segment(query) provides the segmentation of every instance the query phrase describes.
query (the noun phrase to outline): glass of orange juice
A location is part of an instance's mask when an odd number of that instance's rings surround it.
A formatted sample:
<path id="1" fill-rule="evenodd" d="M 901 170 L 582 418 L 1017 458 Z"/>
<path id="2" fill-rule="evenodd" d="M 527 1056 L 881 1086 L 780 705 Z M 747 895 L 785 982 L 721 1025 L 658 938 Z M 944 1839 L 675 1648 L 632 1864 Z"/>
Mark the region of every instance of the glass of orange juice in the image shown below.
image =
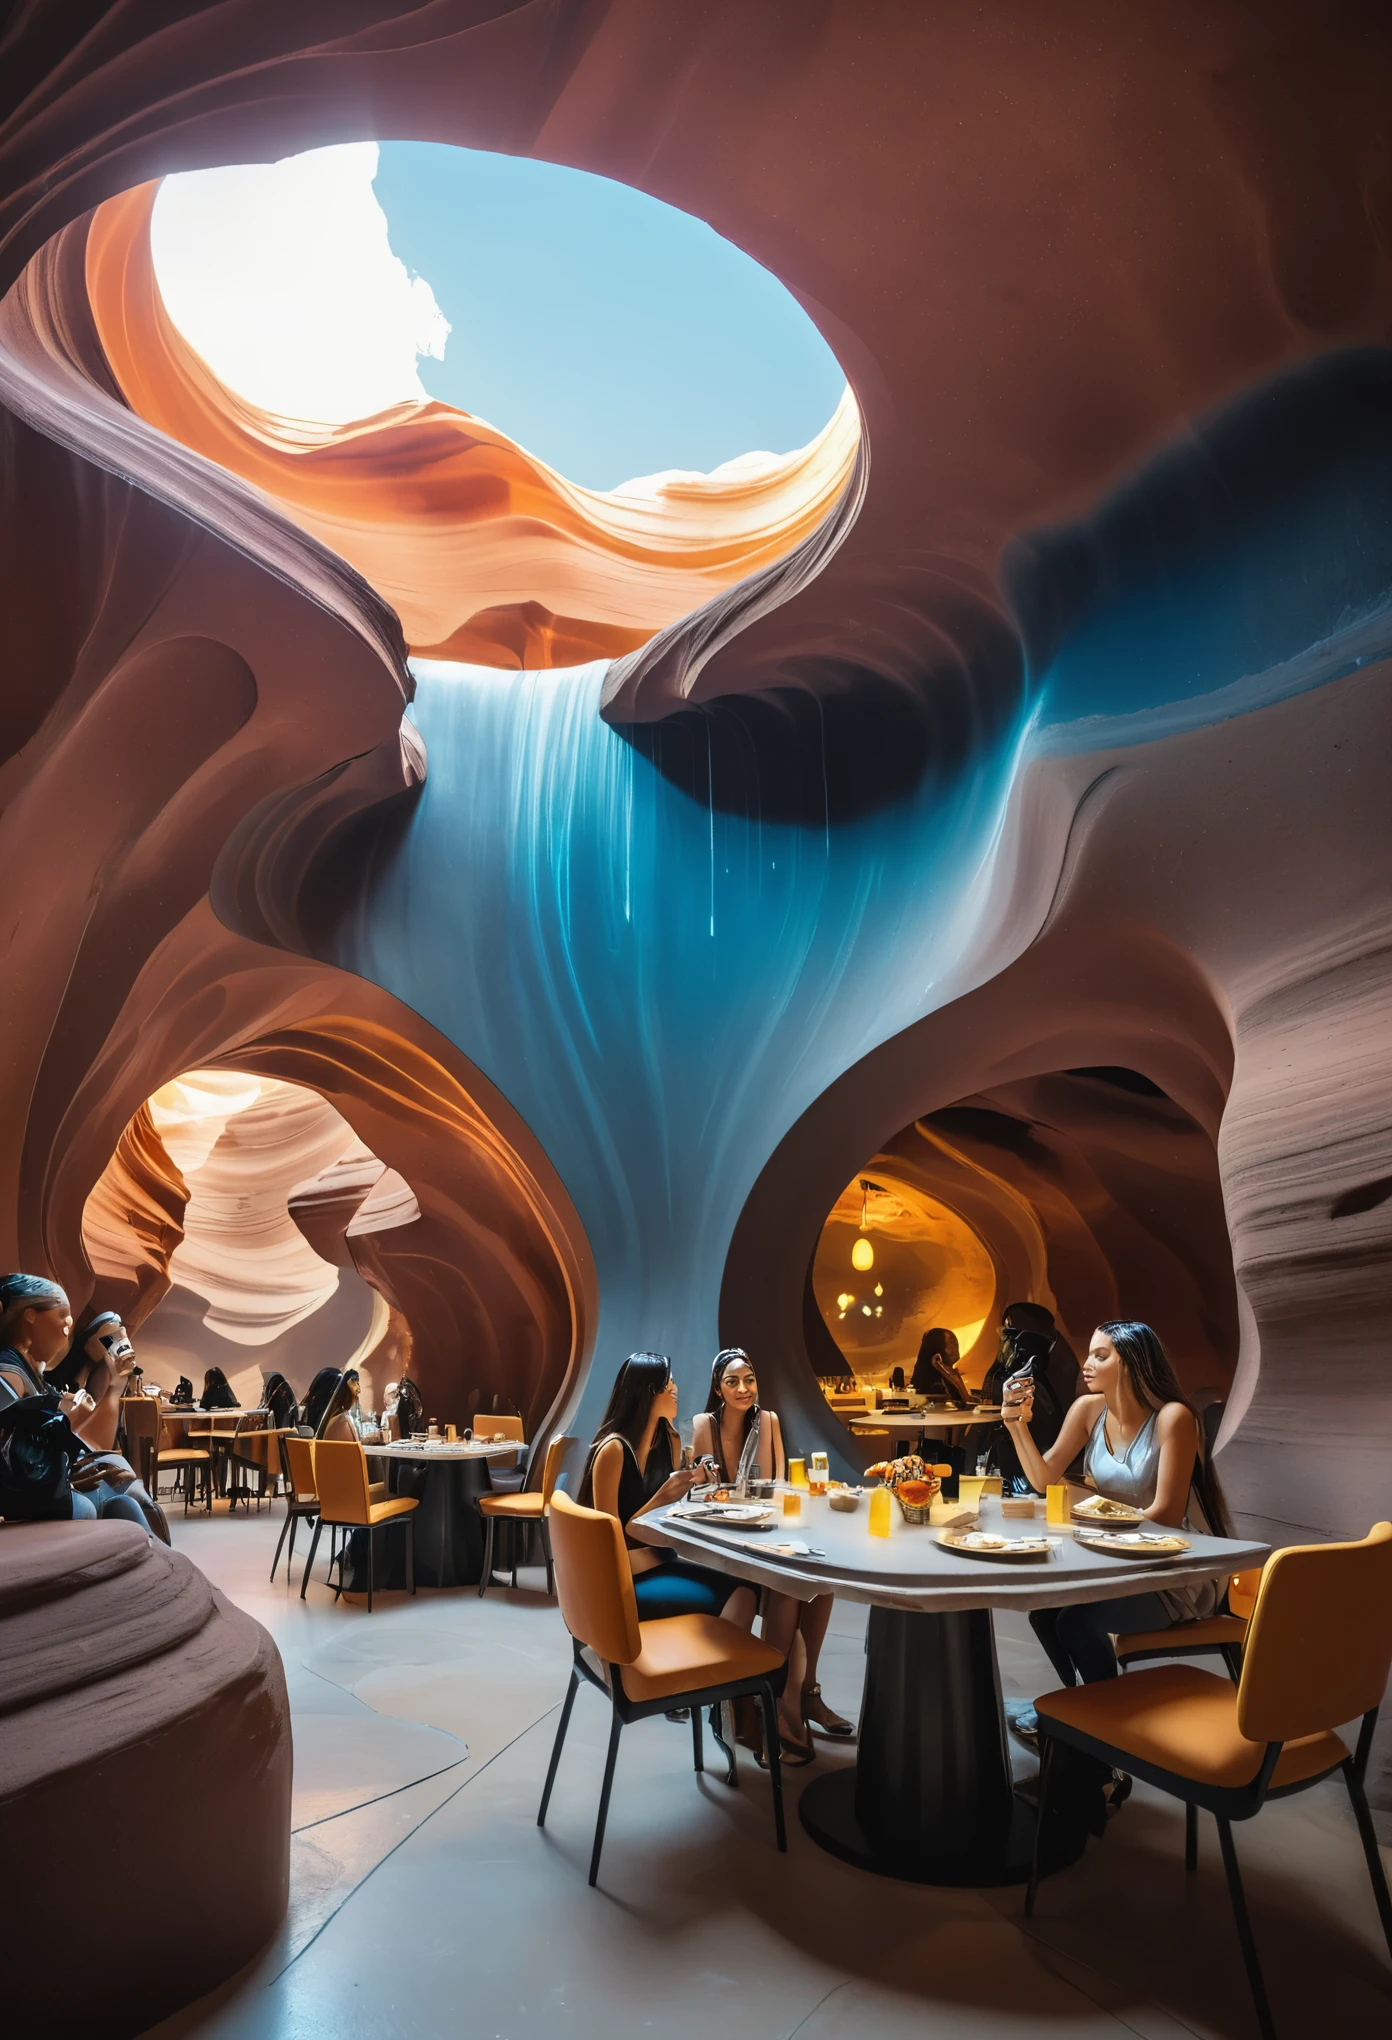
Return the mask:
<path id="1" fill-rule="evenodd" d="M 829 1481 L 829 1462 L 827 1453 L 823 1451 L 814 1451 L 810 1456 L 808 1464 L 808 1489 L 813 1496 L 826 1494 Z"/>
<path id="2" fill-rule="evenodd" d="M 788 1490 L 783 1493 L 782 1500 L 782 1512 L 785 1518 L 796 1518 L 800 1516 L 801 1510 L 801 1496 L 796 1490 Z"/>
<path id="3" fill-rule="evenodd" d="M 801 1456 L 788 1459 L 787 1474 L 789 1484 L 794 1488 L 806 1488 L 808 1484 L 805 1460 Z"/>

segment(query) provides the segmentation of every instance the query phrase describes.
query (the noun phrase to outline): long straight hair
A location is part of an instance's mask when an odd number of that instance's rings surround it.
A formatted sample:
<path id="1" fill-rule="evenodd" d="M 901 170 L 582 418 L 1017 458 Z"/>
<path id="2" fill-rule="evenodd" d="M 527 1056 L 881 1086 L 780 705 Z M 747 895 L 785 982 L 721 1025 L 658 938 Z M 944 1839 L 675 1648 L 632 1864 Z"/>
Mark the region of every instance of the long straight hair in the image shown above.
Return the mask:
<path id="1" fill-rule="evenodd" d="M 705 1411 L 712 1416 L 713 1441 L 717 1455 L 723 1463 L 723 1452 L 720 1446 L 720 1423 L 725 1407 L 720 1390 L 724 1374 L 731 1365 L 741 1361 L 752 1367 L 747 1351 L 739 1348 L 726 1348 L 717 1353 L 712 1365 L 711 1384 Z M 756 1392 L 756 1399 L 745 1415 L 741 1437 L 741 1453 L 749 1437 L 760 1421 L 761 1409 Z"/>
<path id="2" fill-rule="evenodd" d="M 600 1447 L 612 1437 L 623 1437 L 636 1454 L 655 1399 L 665 1390 L 673 1374 L 669 1356 L 648 1351 L 631 1354 L 620 1367 L 588 1455 L 578 1494 L 579 1506 L 593 1507 L 593 1464 Z M 654 1447 L 662 1436 L 674 1468 L 677 1462 L 677 1434 L 666 1418 L 660 1419 L 653 1440 Z"/>
<path id="3" fill-rule="evenodd" d="M 1108 1321 L 1097 1326 L 1115 1349 L 1136 1399 L 1155 1410 L 1167 1403 L 1180 1403 L 1194 1417 L 1197 1439 L 1194 1480 L 1204 1512 L 1215 1535 L 1230 1535 L 1227 1505 L 1215 1470 L 1206 1458 L 1202 1420 L 1183 1388 L 1156 1331 L 1141 1321 Z"/>

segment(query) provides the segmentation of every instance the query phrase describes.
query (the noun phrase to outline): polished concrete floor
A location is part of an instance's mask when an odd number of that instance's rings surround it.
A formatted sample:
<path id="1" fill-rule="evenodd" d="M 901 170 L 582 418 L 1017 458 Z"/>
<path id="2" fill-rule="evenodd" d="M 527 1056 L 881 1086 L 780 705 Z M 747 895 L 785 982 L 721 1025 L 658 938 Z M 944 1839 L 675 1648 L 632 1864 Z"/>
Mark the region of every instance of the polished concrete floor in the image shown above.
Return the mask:
<path id="1" fill-rule="evenodd" d="M 212 1997 L 152 2030 L 163 2040 L 348 2040 L 465 2034 L 485 2040 L 713 2040 L 920 2040 L 1071 2040 L 1123 2034 L 1245 2040 L 1255 2032 L 1211 1822 L 1203 1822 L 1199 1874 L 1184 1876 L 1179 1808 L 1142 1786 L 1081 1864 L 1044 1885 L 1034 1921 L 1023 1921 L 1021 1891 L 943 1891 L 905 1885 L 853 1870 L 817 1850 L 794 1817 L 798 1786 L 822 1767 L 789 1776 L 789 1855 L 775 1854 L 766 1778 L 745 1758 L 740 1791 L 692 1774 L 689 1732 L 658 1719 L 625 1731 L 598 1890 L 585 1881 L 608 1719 L 599 1695 L 580 1695 L 545 1832 L 534 1818 L 569 1666 L 569 1643 L 540 1573 L 522 1573 L 522 1589 L 382 1597 L 371 1615 L 312 1584 L 308 1601 L 267 1574 L 282 1511 L 175 1521 L 175 1543 L 273 1633 L 285 1661 L 294 1720 L 296 1778 L 290 1910 L 282 1933 L 260 1960 Z M 1342 1786 L 1330 1784 L 1269 1808 L 1237 1838 L 1280 2031 L 1296 2040 L 1392 2033 L 1392 1973 Z M 863 1610 L 838 1604 L 822 1667 L 829 1699 L 854 1714 L 863 1666 Z M 1031 1694 L 1055 1683 L 1022 1618 L 1004 1617 L 997 1630 L 1006 1691 Z"/>

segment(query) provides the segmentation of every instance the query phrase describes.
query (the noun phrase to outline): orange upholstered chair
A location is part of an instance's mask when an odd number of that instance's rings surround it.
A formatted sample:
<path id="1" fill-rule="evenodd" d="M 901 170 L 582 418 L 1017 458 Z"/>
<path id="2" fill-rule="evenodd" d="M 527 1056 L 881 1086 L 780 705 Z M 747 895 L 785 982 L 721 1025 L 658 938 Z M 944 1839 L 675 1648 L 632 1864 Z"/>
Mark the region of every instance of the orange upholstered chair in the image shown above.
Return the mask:
<path id="1" fill-rule="evenodd" d="M 153 1498 L 158 1501 L 158 1483 L 161 1472 L 172 1471 L 183 1474 L 185 1511 L 187 1516 L 195 1474 L 200 1478 L 206 1508 L 211 1512 L 213 1497 L 213 1463 L 210 1451 L 201 1447 L 167 1446 L 162 1444 L 164 1429 L 162 1413 L 158 1399 L 152 1395 L 121 1398 L 121 1424 L 127 1442 L 128 1456 Z"/>
<path id="2" fill-rule="evenodd" d="M 407 1591 L 414 1595 L 413 1517 L 419 1503 L 416 1497 L 373 1498 L 363 1446 L 356 1441 L 317 1441 L 312 1445 L 314 1480 L 319 1502 L 319 1516 L 315 1526 L 302 1588 L 303 1599 L 321 1530 L 326 1523 L 337 1529 L 368 1529 L 368 1613 L 372 1610 L 375 1564 L 373 1531 L 390 1522 L 405 1521 L 407 1540 Z M 335 1597 L 342 1591 L 342 1568 Z"/>
<path id="3" fill-rule="evenodd" d="M 479 1499 L 479 1508 L 485 1524 L 485 1550 L 479 1588 L 480 1598 L 486 1592 L 492 1578 L 495 1526 L 498 1521 L 515 1524 L 539 1523 L 545 1552 L 548 1596 L 554 1592 L 554 1570 L 546 1514 L 567 1447 L 573 1442 L 568 1435 L 553 1437 L 547 1448 L 541 1489 L 516 1493 L 484 1494 Z M 513 1547 L 512 1586 L 517 1587 L 517 1538 Z"/>
<path id="4" fill-rule="evenodd" d="M 588 1881 L 596 1882 L 621 1729 L 631 1721 L 685 1707 L 691 1710 L 695 1770 L 703 1770 L 702 1708 L 745 1695 L 758 1695 L 762 1704 L 778 1849 L 786 1850 L 775 1702 L 787 1672 L 782 1655 L 723 1617 L 693 1614 L 640 1622 L 621 1525 L 611 1515 L 578 1506 L 560 1489 L 552 1494 L 549 1520 L 560 1609 L 574 1643 L 574 1662 L 538 1814 L 538 1826 L 544 1823 L 575 1698 L 582 1678 L 606 1694 L 612 1704 L 611 1728 Z"/>
<path id="5" fill-rule="evenodd" d="M 1174 1664 L 1045 1695 L 1037 1701 L 1041 1752 L 1039 1829 L 1044 1823 L 1055 1742 L 1062 1741 L 1182 1799 L 1186 1807 L 1186 1869 L 1196 1866 L 1197 1810 L 1204 1807 L 1215 1815 L 1236 1926 L 1264 2040 L 1274 2040 L 1274 2028 L 1248 1915 L 1230 1825 L 1254 1816 L 1268 1798 L 1288 1796 L 1342 1770 L 1361 1836 L 1383 1929 L 1392 1955 L 1392 1904 L 1362 1783 L 1392 1661 L 1392 1523 L 1382 1522 L 1362 1542 L 1288 1548 L 1273 1555 L 1262 1572 L 1237 1684 L 1197 1667 Z M 1335 1731 L 1337 1725 L 1361 1718 L 1361 1729 L 1352 1755 Z M 1038 1831 L 1025 1913 L 1033 1911 L 1038 1881 Z"/>
<path id="6" fill-rule="evenodd" d="M 1261 1577 L 1261 1568 L 1253 1568 L 1231 1576 L 1228 1584 L 1225 1612 L 1172 1625 L 1169 1629 L 1121 1634 L 1116 1638 L 1116 1657 L 1123 1669 L 1141 1661 L 1217 1654 L 1222 1656 L 1235 1683 L 1240 1678 L 1242 1650 Z"/>

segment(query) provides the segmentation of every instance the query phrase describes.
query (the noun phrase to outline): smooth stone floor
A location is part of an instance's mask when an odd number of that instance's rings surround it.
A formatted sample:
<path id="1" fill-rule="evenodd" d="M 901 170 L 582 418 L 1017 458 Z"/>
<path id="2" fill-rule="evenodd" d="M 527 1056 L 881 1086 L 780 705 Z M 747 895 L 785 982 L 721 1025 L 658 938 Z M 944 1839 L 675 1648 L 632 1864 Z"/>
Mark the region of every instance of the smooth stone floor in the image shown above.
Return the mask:
<path id="1" fill-rule="evenodd" d="M 286 1663 L 297 1744 L 291 1903 L 284 1930 L 262 1958 L 216 1994 L 151 2030 L 161 2040 L 376 2040 L 464 2033 L 486 2040 L 713 2040 L 922 2040 L 1098 2040 L 1111 2035 L 1246 2040 L 1255 2032 L 1211 1822 L 1202 1818 L 1200 1873 L 1184 1876 L 1180 1808 L 1143 1786 L 1080 1865 L 1045 1884 L 1034 1921 L 1023 1921 L 1021 1891 L 938 1891 L 862 1874 L 818 1851 L 795 1819 L 799 1785 L 822 1768 L 788 1775 L 789 1856 L 775 1854 L 767 1779 L 743 1756 L 740 1791 L 692 1774 L 690 1732 L 657 1719 L 624 1731 L 599 1888 L 585 1884 L 608 1712 L 588 1688 L 579 1697 L 545 1832 L 534 1819 L 569 1665 L 569 1644 L 540 1572 L 522 1574 L 523 1589 L 381 1596 L 372 1615 L 312 1584 L 308 1601 L 266 1578 L 282 1511 L 174 1520 L 175 1543 L 274 1634 Z M 1343 1787 L 1329 1783 L 1236 1831 L 1250 1903 L 1282 2034 L 1305 2040 L 1392 2032 L 1392 1975 Z M 842 1712 L 856 1713 L 863 1663 L 863 1610 L 838 1604 L 823 1660 L 823 1687 Z M 1055 1683 L 1022 1618 L 1001 1617 L 997 1633 L 1006 1692 L 1035 1693 Z"/>

